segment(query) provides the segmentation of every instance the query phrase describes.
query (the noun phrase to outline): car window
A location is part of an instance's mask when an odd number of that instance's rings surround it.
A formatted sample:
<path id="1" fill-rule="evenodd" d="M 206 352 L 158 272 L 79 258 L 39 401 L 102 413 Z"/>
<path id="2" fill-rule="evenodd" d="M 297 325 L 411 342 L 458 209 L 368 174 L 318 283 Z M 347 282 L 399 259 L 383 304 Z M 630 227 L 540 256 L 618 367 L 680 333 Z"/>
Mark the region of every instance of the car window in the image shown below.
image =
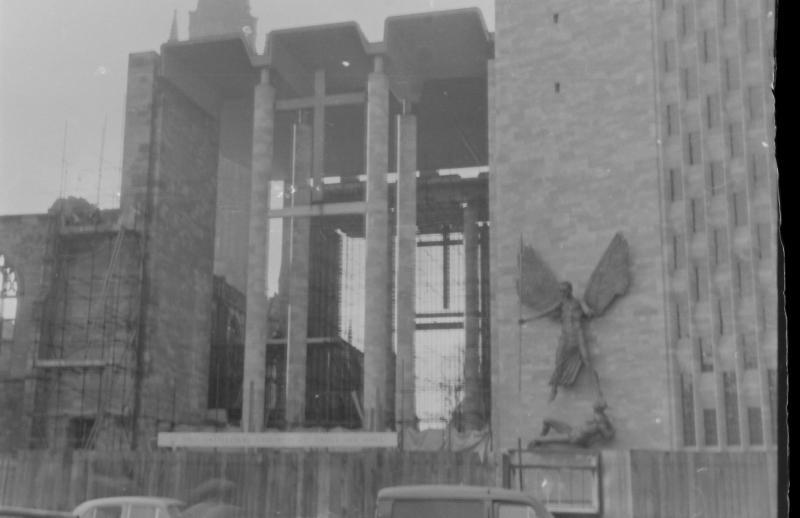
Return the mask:
<path id="1" fill-rule="evenodd" d="M 441 500 L 398 500 L 393 503 L 392 507 L 391 518 L 484 518 L 484 505 L 482 501 L 448 500 L 443 499 Z"/>
<path id="2" fill-rule="evenodd" d="M 495 510 L 494 514 L 494 518 L 545 518 L 539 516 L 534 508 L 528 505 L 523 504 L 501 503 L 497 503 L 493 506 Z"/>
<path id="3" fill-rule="evenodd" d="M 108 505 L 104 506 L 99 506 L 94 509 L 95 513 L 93 518 L 122 518 L 122 506 L 114 505 Z M 91 516 L 91 509 L 88 515 Z M 81 516 L 86 516 L 85 514 Z"/>
<path id="4" fill-rule="evenodd" d="M 157 518 L 181 518 L 182 514 L 180 506 L 175 504 L 171 504 L 166 506 L 166 511 L 163 509 L 159 509 L 158 516 Z"/>
<path id="5" fill-rule="evenodd" d="M 130 513 L 128 518 L 156 518 L 157 507 L 150 505 L 131 505 L 130 509 Z"/>

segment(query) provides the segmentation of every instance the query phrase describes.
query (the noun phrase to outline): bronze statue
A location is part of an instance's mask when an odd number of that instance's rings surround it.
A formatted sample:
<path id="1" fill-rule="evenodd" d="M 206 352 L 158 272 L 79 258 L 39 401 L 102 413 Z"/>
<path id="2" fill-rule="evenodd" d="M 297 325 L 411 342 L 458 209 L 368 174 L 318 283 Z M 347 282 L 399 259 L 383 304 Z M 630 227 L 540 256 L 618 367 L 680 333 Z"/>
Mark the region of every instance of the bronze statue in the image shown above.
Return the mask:
<path id="1" fill-rule="evenodd" d="M 593 417 L 585 422 L 583 426 L 575 429 L 567 423 L 554 419 L 543 419 L 543 426 L 538 438 L 530 442 L 528 448 L 530 449 L 549 444 L 560 444 L 587 448 L 594 443 L 611 441 L 615 434 L 614 427 L 605 412 L 607 406 L 604 400 L 598 400 L 593 407 L 594 413 Z M 557 432 L 560 436 L 548 436 L 551 430 Z"/>
<path id="2" fill-rule="evenodd" d="M 571 282 L 559 282 L 547 266 L 530 247 L 522 246 L 520 254 L 520 276 L 519 291 L 521 303 L 537 312 L 533 317 L 519 320 L 520 326 L 531 320 L 547 316 L 558 319 L 561 325 L 561 331 L 554 370 L 549 381 L 551 388 L 549 402 L 555 398 L 559 387 L 573 386 L 584 364 L 592 370 L 599 396 L 602 397 L 598 376 L 592 365 L 586 342 L 583 326 L 586 320 L 602 315 L 614 299 L 626 293 L 630 282 L 628 245 L 623 236 L 617 232 L 590 278 L 583 300 L 573 297 Z"/>

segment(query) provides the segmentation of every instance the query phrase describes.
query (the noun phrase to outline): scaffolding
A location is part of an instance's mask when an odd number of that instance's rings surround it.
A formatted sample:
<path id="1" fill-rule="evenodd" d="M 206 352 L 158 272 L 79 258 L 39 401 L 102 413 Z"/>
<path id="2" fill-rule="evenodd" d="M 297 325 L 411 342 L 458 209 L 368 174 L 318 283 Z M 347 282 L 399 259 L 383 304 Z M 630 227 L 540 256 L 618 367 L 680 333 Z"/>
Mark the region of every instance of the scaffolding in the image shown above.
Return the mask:
<path id="1" fill-rule="evenodd" d="M 141 278 L 141 246 L 138 232 L 123 227 L 118 220 L 119 211 L 80 211 L 63 200 L 52 210 L 45 246 L 41 285 L 34 325 L 38 329 L 34 363 L 35 386 L 31 414 L 31 447 L 67 447 L 87 449 L 98 447 L 109 449 L 123 448 L 130 442 L 133 423 L 130 418 L 133 397 L 132 380 L 135 373 L 134 355 L 136 350 Z"/>

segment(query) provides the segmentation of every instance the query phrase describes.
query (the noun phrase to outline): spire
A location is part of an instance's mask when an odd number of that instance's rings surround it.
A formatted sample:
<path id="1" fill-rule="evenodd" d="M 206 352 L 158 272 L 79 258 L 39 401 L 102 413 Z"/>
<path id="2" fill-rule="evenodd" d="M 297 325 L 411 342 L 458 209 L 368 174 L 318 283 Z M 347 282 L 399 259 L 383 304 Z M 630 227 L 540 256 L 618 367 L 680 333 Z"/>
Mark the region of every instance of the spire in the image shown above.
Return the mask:
<path id="1" fill-rule="evenodd" d="M 173 42 L 178 41 L 178 37 L 177 16 L 177 8 L 173 14 L 172 24 L 171 25 L 169 39 L 168 41 Z"/>

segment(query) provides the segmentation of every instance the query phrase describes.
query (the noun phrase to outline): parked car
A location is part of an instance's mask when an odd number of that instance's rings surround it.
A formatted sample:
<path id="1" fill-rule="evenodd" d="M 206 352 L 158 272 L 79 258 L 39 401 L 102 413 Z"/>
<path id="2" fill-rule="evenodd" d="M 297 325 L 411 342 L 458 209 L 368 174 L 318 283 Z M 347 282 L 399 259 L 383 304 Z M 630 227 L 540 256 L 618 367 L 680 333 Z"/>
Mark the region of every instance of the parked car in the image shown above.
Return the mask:
<path id="1" fill-rule="evenodd" d="M 121 496 L 95 499 L 84 502 L 79 505 L 73 510 L 72 515 L 78 518 L 181 518 L 181 512 L 185 506 L 184 502 L 174 499 L 161 497 L 141 496 Z"/>
<path id="2" fill-rule="evenodd" d="M 385 488 L 378 492 L 376 511 L 376 518 L 553 518 L 542 503 L 519 491 L 490 487 L 443 485 L 421 485 L 419 486 L 401 486 Z"/>

